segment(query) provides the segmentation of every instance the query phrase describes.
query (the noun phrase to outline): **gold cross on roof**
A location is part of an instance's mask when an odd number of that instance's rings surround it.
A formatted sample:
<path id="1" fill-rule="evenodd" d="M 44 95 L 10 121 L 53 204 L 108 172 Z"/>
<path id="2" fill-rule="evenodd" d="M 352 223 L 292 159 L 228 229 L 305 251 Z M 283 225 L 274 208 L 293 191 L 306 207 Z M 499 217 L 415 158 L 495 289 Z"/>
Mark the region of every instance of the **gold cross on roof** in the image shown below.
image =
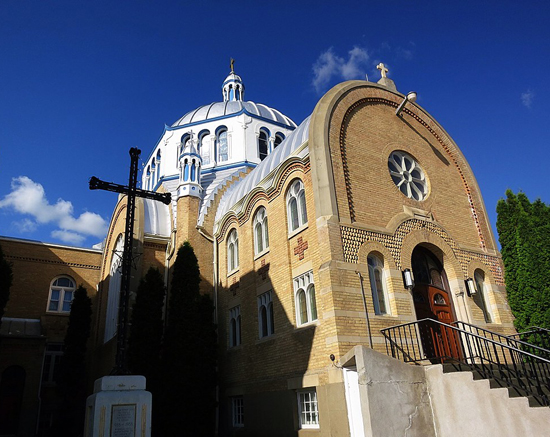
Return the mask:
<path id="1" fill-rule="evenodd" d="M 383 78 L 387 77 L 386 74 L 389 70 L 388 69 L 383 63 L 379 63 L 376 68 L 381 71 L 381 77 Z"/>

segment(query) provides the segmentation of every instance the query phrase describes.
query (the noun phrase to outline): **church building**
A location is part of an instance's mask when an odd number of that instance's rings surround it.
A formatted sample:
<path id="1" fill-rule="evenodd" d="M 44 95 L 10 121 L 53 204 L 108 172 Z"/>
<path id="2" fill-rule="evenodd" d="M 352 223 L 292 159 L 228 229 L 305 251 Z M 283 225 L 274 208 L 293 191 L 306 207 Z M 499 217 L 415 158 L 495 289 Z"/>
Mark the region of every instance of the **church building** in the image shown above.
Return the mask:
<path id="1" fill-rule="evenodd" d="M 336 85 L 322 97 L 307 118 L 297 123 L 270 106 L 245 100 L 245 81 L 232 70 L 222 83 L 220 101 L 191 110 L 165 129 L 156 144 L 145 154 L 141 188 L 173 195 L 169 206 L 150 199 L 137 199 L 133 249 L 140 254 L 132 280 L 132 291 L 150 266 L 159 267 L 170 289 L 170 270 L 180 245 L 188 240 L 195 250 L 201 270 L 201 292 L 209 294 L 214 302 L 219 352 L 219 396 L 218 429 L 220 436 L 289 436 L 446 435 L 448 423 L 457 429 L 463 415 L 446 416 L 448 410 L 462 409 L 474 422 L 494 404 L 483 407 L 483 396 L 464 406 L 447 399 L 447 407 L 434 407 L 434 379 L 421 367 L 393 359 L 388 341 L 394 326 L 409 326 L 402 343 L 391 342 L 391 347 L 418 347 L 423 355 L 416 364 L 433 364 L 438 341 L 427 339 L 416 321 L 429 318 L 448 325 L 475 326 L 503 335 L 514 334 L 513 317 L 506 300 L 503 266 L 476 179 L 462 152 L 442 126 L 416 102 L 415 93 L 401 94 L 380 63 L 380 81 L 355 80 Z M 119 196 L 102 249 L 77 249 L 0 237 L 6 257 L 14 266 L 14 285 L 2 329 L 2 346 L 10 335 L 7 326 L 23 319 L 34 320 L 35 337 L 21 338 L 15 350 L 47 356 L 62 337 L 53 333 L 66 313 L 75 285 L 83 282 L 94 301 L 93 332 L 89 347 L 93 377 L 108 375 L 115 360 L 121 265 L 127 203 L 124 194 Z M 41 370 L 26 370 L 39 379 L 54 360 L 47 357 Z M 0 374 L 18 364 L 1 356 Z M 486 419 L 508 428 L 513 417 Z M 415 329 L 423 339 L 414 346 Z M 466 352 L 447 350 L 454 357 Z M 449 334 L 441 327 L 439 337 Z"/>

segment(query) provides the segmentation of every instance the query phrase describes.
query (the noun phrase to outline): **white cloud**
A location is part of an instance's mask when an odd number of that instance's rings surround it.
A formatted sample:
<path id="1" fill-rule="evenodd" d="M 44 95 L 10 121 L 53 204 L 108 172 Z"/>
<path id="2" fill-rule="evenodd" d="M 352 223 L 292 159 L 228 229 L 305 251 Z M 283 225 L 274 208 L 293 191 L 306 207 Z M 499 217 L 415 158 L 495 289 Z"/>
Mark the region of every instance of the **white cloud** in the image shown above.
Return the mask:
<path id="1" fill-rule="evenodd" d="M 521 94 L 521 98 L 522 104 L 526 107 L 530 109 L 532 106 L 533 101 L 535 96 L 535 93 L 530 89 L 527 90 L 527 91 Z"/>
<path id="2" fill-rule="evenodd" d="M 12 179 L 11 192 L 0 201 L 0 208 L 10 208 L 21 214 L 31 215 L 32 219 L 27 218 L 17 224 L 20 229 L 28 232 L 34 230 L 40 224 L 53 224 L 58 226 L 60 230 L 52 232 L 52 236 L 66 242 L 77 243 L 82 243 L 87 235 L 103 238 L 107 231 L 107 222 L 96 213 L 86 212 L 75 218 L 73 214 L 73 206 L 71 202 L 59 198 L 55 204 L 49 203 L 42 185 L 25 176 Z"/>
<path id="3" fill-rule="evenodd" d="M 313 78 L 312 83 L 317 92 L 320 94 L 333 78 L 346 80 L 364 78 L 364 74 L 369 59 L 369 55 L 365 49 L 355 46 L 348 54 L 347 60 L 343 57 L 337 55 L 332 47 L 320 55 L 313 66 Z"/>
<path id="4" fill-rule="evenodd" d="M 26 218 L 19 222 L 14 222 L 13 224 L 21 233 L 34 232 L 37 228 L 37 223 L 30 219 Z"/>
<path id="5" fill-rule="evenodd" d="M 51 236 L 64 242 L 72 244 L 79 245 L 83 243 L 86 237 L 82 235 L 69 231 L 61 230 L 56 230 L 51 232 Z"/>

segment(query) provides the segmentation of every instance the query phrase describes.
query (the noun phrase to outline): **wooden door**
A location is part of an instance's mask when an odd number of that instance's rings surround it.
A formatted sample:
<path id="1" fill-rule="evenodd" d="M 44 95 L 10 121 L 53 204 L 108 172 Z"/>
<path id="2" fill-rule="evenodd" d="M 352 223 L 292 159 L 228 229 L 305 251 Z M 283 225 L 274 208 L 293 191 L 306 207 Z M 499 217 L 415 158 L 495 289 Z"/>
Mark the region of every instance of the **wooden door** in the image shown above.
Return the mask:
<path id="1" fill-rule="evenodd" d="M 455 359 L 459 359 L 462 356 L 460 346 L 459 337 L 454 329 L 435 323 L 424 322 L 420 327 L 420 335 L 425 355 L 427 359 L 438 362 Z M 443 289 L 432 285 L 418 284 L 413 288 L 413 297 L 418 320 L 425 319 L 430 319 L 450 325 L 454 320 L 449 293 Z"/>

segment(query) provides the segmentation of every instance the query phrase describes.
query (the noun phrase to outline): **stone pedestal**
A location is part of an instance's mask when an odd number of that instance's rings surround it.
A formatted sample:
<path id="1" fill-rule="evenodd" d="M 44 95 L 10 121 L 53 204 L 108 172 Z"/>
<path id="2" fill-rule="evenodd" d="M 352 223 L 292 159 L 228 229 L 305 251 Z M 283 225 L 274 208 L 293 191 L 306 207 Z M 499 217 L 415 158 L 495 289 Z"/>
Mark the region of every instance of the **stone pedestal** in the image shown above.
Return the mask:
<path id="1" fill-rule="evenodd" d="M 150 392 L 145 391 L 146 381 L 145 376 L 107 376 L 94 381 L 94 394 L 88 397 L 86 407 L 86 417 L 84 433 L 84 437 L 151 437 L 151 417 L 152 397 Z"/>

